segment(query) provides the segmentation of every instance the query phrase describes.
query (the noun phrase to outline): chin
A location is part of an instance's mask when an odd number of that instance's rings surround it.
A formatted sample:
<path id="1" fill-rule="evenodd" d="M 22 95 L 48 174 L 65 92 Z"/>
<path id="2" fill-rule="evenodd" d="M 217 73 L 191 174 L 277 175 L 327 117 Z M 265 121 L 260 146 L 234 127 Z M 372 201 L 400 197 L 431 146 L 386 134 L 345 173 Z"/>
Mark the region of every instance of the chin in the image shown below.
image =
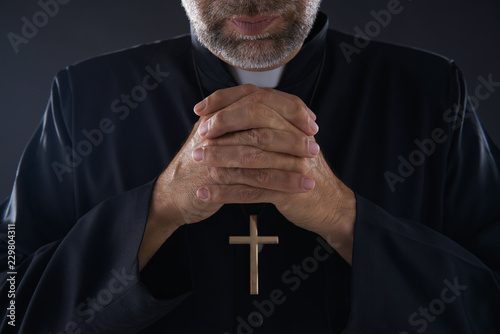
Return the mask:
<path id="1" fill-rule="evenodd" d="M 233 66 L 243 69 L 253 71 L 261 71 L 277 67 L 288 57 L 288 54 L 284 54 L 281 50 L 276 50 L 276 48 L 271 45 L 271 41 L 253 41 L 249 42 L 245 42 L 244 46 L 238 48 L 237 54 L 225 55 L 226 57 Z"/>

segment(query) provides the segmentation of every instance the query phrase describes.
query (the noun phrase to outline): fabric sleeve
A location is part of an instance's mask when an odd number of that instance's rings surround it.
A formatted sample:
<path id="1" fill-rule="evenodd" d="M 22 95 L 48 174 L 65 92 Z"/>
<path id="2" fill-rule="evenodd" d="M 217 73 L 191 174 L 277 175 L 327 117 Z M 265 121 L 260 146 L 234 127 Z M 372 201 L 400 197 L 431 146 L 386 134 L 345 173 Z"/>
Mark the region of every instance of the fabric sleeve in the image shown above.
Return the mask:
<path id="1" fill-rule="evenodd" d="M 467 95 L 465 83 L 459 70 L 455 69 L 456 78 L 454 90 L 456 113 L 448 131 L 450 138 L 446 168 L 441 176 L 445 185 L 442 202 L 444 215 L 441 219 L 441 226 L 426 226 L 426 222 L 412 221 L 395 217 L 366 198 L 357 195 L 357 220 L 355 230 L 352 273 L 352 299 L 351 316 L 348 328 L 345 333 L 394 333 L 398 334 L 429 333 L 500 333 L 500 227 L 500 155 L 498 150 L 483 131 Z"/>
<path id="2" fill-rule="evenodd" d="M 358 212 L 352 270 L 352 302 L 350 324 L 346 333 L 396 333 L 400 334 L 415 333 L 496 333 L 500 331 L 500 323 L 498 317 L 500 310 L 500 280 L 498 274 L 471 252 L 446 236 L 418 223 L 398 219 L 366 199 L 358 196 Z M 495 231 L 490 231 L 490 243 L 481 246 L 500 256 L 498 247 L 499 233 L 498 227 Z"/>
<path id="3" fill-rule="evenodd" d="M 76 217 L 74 180 L 70 177 L 60 178 L 54 168 L 53 161 L 64 161 L 66 154 L 71 148 L 71 114 L 72 102 L 70 82 L 67 71 L 62 71 L 56 78 L 44 118 L 27 147 L 20 162 L 11 196 L 1 205 L 0 246 L 1 321 L 0 333 L 65 333 L 70 334 L 94 332 L 105 333 L 137 333 L 148 327 L 167 314 L 189 296 L 191 289 L 189 282 L 179 286 L 171 286 L 171 291 L 163 292 L 166 298 L 160 299 L 156 298 L 147 284 L 140 278 L 137 255 L 145 228 L 154 181 L 119 194 L 104 201 L 80 217 Z M 15 229 L 15 242 L 16 264 L 15 271 L 8 267 L 8 255 L 9 230 Z M 11 281 L 15 283 L 15 298 L 7 298 L 12 287 Z M 12 311 L 7 310 L 11 305 L 11 299 L 15 304 L 15 317 L 9 317 Z"/>

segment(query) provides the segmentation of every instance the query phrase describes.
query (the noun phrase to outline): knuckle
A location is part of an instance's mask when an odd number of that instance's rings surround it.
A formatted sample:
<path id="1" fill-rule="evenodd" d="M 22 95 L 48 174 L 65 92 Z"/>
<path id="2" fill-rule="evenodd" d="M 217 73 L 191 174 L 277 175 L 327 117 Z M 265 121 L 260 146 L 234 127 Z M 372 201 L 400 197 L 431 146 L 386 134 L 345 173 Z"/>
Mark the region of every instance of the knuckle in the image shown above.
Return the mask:
<path id="1" fill-rule="evenodd" d="M 248 98 L 252 96 L 260 90 L 260 88 L 254 85 L 248 84 L 244 85 L 239 87 L 242 91 L 242 98 Z"/>
<path id="2" fill-rule="evenodd" d="M 276 115 L 270 115 L 268 116 L 269 120 L 268 123 L 270 127 L 280 130 L 289 130 L 290 126 L 290 122 L 284 117 L 280 115 L 277 118 Z"/>
<path id="3" fill-rule="evenodd" d="M 247 114 L 247 116 L 249 120 L 254 120 L 258 118 L 259 117 L 262 110 L 263 109 L 261 103 L 253 103 L 249 105 L 248 105 L 245 110 Z"/>
<path id="4" fill-rule="evenodd" d="M 254 193 L 253 189 L 245 187 L 240 191 L 240 195 L 242 199 L 246 202 L 247 202 L 253 199 L 254 195 Z"/>
<path id="5" fill-rule="evenodd" d="M 227 112 L 223 110 L 222 110 L 218 112 L 209 120 L 209 125 L 213 127 L 216 124 L 224 124 L 224 122 L 227 117 Z"/>
<path id="6" fill-rule="evenodd" d="M 269 99 L 270 93 L 262 89 L 260 89 L 256 91 L 251 95 L 249 97 L 249 102 L 254 103 L 262 103 L 266 102 Z"/>
<path id="7" fill-rule="evenodd" d="M 241 151 L 240 157 L 241 163 L 245 166 L 252 166 L 256 163 L 257 163 L 262 160 L 261 152 L 260 150 L 248 147 L 242 150 Z"/>
<path id="8" fill-rule="evenodd" d="M 242 85 L 241 88 L 242 89 L 244 94 L 251 94 L 256 92 L 260 90 L 260 88 L 254 85 L 250 84 L 244 84 L 246 85 Z"/>
<path id="9" fill-rule="evenodd" d="M 216 104 L 223 98 L 223 91 L 219 90 L 210 95 L 206 98 L 207 105 Z"/>
<path id="10" fill-rule="evenodd" d="M 227 176 L 223 173 L 221 169 L 216 167 L 210 167 L 209 170 L 209 176 L 215 183 L 224 184 L 227 179 Z"/>
<path id="11" fill-rule="evenodd" d="M 286 115 L 287 119 L 293 123 L 304 121 L 308 119 L 308 113 L 305 105 L 301 99 L 299 97 L 293 96 L 292 98 L 291 96 L 292 103 L 288 104 L 286 110 Z"/>
<path id="12" fill-rule="evenodd" d="M 240 190 L 240 194 L 241 198 L 244 202 L 251 202 L 262 197 L 262 195 L 263 191 L 259 189 L 249 187 L 245 187 Z"/>
<path id="13" fill-rule="evenodd" d="M 293 97 L 291 102 L 286 104 L 286 110 L 288 115 L 292 117 L 293 117 L 297 116 L 297 112 L 300 110 L 300 106 L 297 102 L 298 98 L 294 97 Z"/>
<path id="14" fill-rule="evenodd" d="M 304 104 L 301 98 L 297 97 L 299 96 L 292 95 L 290 98 L 293 103 L 296 107 L 301 108 Z"/>
<path id="15" fill-rule="evenodd" d="M 305 116 L 306 114 L 302 111 L 304 110 L 301 106 L 296 104 L 292 104 L 290 107 L 289 118 L 290 122 L 294 124 L 295 125 L 299 124 L 301 122 L 307 121 L 307 116 Z"/>
<path id="16" fill-rule="evenodd" d="M 243 152 L 240 157 L 241 163 L 244 166 L 250 166 L 255 160 L 252 154 L 248 152 Z"/>
<path id="17" fill-rule="evenodd" d="M 296 117 L 295 107 L 287 104 L 288 103 L 283 103 L 277 113 L 280 116 L 276 118 L 282 123 L 286 125 L 285 128 L 289 128 L 291 124 L 293 124 Z"/>
<path id="18" fill-rule="evenodd" d="M 306 175 L 309 171 L 310 169 L 307 162 L 306 158 L 297 158 L 296 161 L 296 168 L 298 172 L 304 175 Z"/>
<path id="19" fill-rule="evenodd" d="M 216 131 L 216 132 L 223 128 L 227 126 L 227 125 L 230 121 L 229 115 L 227 110 L 222 110 L 218 112 L 208 120 L 207 124 L 208 124 L 209 131 Z"/>
<path id="20" fill-rule="evenodd" d="M 220 175 L 218 169 L 215 167 L 209 167 L 208 170 L 208 176 L 209 176 L 211 180 L 215 181 L 217 184 L 220 180 Z"/>
<path id="21" fill-rule="evenodd" d="M 250 140 L 251 144 L 261 148 L 268 148 L 271 143 L 273 143 L 274 139 L 274 135 L 272 131 L 268 129 L 253 129 L 249 132 Z"/>
<path id="22" fill-rule="evenodd" d="M 272 180 L 271 174 L 269 171 L 263 170 L 259 170 L 258 169 L 256 178 L 258 182 L 262 185 L 266 186 L 270 184 Z"/>
<path id="23" fill-rule="evenodd" d="M 247 135 L 249 144 L 251 145 L 258 146 L 260 140 L 258 132 L 256 129 L 252 129 L 248 131 L 247 130 Z"/>

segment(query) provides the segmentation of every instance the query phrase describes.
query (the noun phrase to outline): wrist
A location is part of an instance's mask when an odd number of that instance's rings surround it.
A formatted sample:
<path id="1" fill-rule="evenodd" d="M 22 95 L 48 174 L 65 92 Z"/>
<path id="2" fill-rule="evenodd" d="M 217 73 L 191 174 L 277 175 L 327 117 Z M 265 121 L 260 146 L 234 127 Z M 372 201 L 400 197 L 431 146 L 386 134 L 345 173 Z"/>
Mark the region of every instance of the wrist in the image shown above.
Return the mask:
<path id="1" fill-rule="evenodd" d="M 159 219 L 155 216 L 150 214 L 148 217 L 142 241 L 139 250 L 138 255 L 139 265 L 139 269 L 142 270 L 153 256 L 167 239 L 177 230 L 179 226 L 173 224 L 163 220 Z"/>
<path id="2" fill-rule="evenodd" d="M 172 198 L 171 196 L 165 194 L 161 194 L 157 189 L 158 185 L 156 183 L 152 196 L 145 228 L 142 240 L 138 254 L 139 265 L 139 269 L 142 270 L 152 257 L 169 237 L 183 224 L 182 215 L 179 214 L 175 204 L 168 200 Z"/>
<path id="3" fill-rule="evenodd" d="M 324 224 L 324 228 L 319 234 L 324 239 L 350 264 L 352 264 L 352 254 L 354 238 L 354 234 L 356 219 L 356 199 L 354 194 L 351 190 L 350 193 L 343 197 L 342 204 L 337 207 L 334 217 L 329 224 Z"/>

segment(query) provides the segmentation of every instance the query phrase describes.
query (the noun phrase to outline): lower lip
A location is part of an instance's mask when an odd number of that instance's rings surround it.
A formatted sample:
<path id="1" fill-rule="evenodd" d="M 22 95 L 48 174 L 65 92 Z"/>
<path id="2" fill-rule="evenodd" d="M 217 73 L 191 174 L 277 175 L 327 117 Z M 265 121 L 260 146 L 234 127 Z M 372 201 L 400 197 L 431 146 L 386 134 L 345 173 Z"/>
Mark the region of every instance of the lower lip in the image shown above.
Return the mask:
<path id="1" fill-rule="evenodd" d="M 269 19 L 264 19 L 251 22 L 250 21 L 246 21 L 234 19 L 228 20 L 243 34 L 249 36 L 254 36 L 263 34 L 271 25 L 275 22 L 276 18 L 267 18 Z"/>

